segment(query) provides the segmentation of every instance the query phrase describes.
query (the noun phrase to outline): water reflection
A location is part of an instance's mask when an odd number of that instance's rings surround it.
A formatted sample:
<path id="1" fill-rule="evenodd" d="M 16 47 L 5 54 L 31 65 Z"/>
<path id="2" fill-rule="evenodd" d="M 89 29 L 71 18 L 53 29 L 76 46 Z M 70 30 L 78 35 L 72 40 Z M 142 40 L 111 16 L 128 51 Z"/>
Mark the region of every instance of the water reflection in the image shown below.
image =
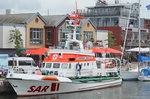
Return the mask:
<path id="1" fill-rule="evenodd" d="M 65 94 L 49 95 L 40 96 L 26 97 L 18 97 L 18 98 L 14 95 L 8 96 L 7 95 L 2 97 L 1 95 L 0 98 L 0 99 L 149 99 L 150 87 L 150 82 L 131 81 L 127 82 L 123 82 L 122 86 L 118 87 L 104 89 L 98 90 L 89 91 L 73 93 Z"/>
<path id="2" fill-rule="evenodd" d="M 87 92 L 80 92 L 74 93 L 64 94 L 50 95 L 41 96 L 29 97 L 21 97 L 17 99 L 100 99 L 99 96 L 100 98 L 100 93 L 96 91 L 89 91 Z"/>

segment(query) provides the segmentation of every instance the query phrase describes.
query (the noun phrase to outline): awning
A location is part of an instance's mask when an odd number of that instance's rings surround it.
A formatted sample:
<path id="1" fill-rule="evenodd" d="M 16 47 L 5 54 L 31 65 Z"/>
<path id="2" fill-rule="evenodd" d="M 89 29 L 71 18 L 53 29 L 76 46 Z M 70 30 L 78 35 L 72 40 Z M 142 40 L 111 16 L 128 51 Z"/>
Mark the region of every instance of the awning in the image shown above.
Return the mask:
<path id="1" fill-rule="evenodd" d="M 138 60 L 139 62 L 150 61 L 150 57 L 145 56 L 141 56 L 139 53 L 138 58 Z"/>
<path id="2" fill-rule="evenodd" d="M 146 47 L 148 48 L 141 48 L 138 47 L 134 48 L 126 50 L 126 51 L 135 52 L 150 52 L 150 48 Z"/>
<path id="3" fill-rule="evenodd" d="M 101 48 L 95 47 L 91 48 L 90 51 L 91 49 L 93 53 L 100 53 L 104 52 Z"/>
<path id="4" fill-rule="evenodd" d="M 102 51 L 103 49 L 104 53 L 123 53 L 120 51 L 115 49 L 109 48 L 103 48 Z"/>
<path id="5" fill-rule="evenodd" d="M 101 48 L 103 49 L 99 48 L 95 47 L 96 48 L 92 48 L 90 49 L 94 52 L 92 53 L 123 53 L 120 51 L 115 49 L 109 48 Z"/>
<path id="6" fill-rule="evenodd" d="M 48 50 L 48 48 L 42 48 L 38 49 L 30 50 L 21 54 L 26 54 L 39 55 L 45 55 L 45 52 L 49 51 Z"/>

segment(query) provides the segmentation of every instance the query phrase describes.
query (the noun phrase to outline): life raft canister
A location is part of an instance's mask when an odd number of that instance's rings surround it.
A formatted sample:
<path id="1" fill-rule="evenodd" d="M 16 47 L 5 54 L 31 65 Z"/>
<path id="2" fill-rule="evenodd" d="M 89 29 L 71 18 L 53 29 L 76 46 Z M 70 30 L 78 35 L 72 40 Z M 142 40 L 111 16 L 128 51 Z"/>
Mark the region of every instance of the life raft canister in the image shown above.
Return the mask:
<path id="1" fill-rule="evenodd" d="M 114 64 L 107 64 L 106 63 L 105 68 L 114 68 L 115 67 Z"/>
<path id="2" fill-rule="evenodd" d="M 51 76 L 46 76 L 41 78 L 43 79 L 41 80 L 50 80 L 55 81 L 59 81 L 57 77 Z"/>

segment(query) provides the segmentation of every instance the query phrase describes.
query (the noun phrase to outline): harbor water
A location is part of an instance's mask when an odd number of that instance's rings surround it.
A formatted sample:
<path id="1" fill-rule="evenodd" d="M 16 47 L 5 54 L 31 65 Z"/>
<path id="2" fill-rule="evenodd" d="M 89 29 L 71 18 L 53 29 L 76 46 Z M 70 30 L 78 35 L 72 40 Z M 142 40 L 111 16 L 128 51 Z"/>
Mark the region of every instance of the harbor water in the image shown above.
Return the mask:
<path id="1" fill-rule="evenodd" d="M 40 96 L 24 97 L 18 97 L 14 94 L 16 93 L 10 93 L 0 94 L 0 99 L 149 99 L 150 95 L 150 82 L 134 81 L 124 81 L 122 85 L 122 86 L 115 87 L 111 88 L 102 89 L 100 90 L 96 90 L 80 92 L 64 94 L 48 95 Z"/>

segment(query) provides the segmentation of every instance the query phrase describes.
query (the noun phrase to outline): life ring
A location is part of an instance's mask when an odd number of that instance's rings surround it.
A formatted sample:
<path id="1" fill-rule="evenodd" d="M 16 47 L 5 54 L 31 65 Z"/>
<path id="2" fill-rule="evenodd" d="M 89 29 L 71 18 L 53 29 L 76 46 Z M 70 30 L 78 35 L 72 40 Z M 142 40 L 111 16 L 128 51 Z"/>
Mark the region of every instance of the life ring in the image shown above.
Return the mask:
<path id="1" fill-rule="evenodd" d="M 55 81 L 59 81 L 58 78 L 57 78 L 53 76 L 46 76 L 41 78 L 43 79 L 41 80 L 50 80 Z"/>
<path id="2" fill-rule="evenodd" d="M 53 61 L 54 60 L 58 59 L 58 54 L 54 54 L 52 57 Z"/>

